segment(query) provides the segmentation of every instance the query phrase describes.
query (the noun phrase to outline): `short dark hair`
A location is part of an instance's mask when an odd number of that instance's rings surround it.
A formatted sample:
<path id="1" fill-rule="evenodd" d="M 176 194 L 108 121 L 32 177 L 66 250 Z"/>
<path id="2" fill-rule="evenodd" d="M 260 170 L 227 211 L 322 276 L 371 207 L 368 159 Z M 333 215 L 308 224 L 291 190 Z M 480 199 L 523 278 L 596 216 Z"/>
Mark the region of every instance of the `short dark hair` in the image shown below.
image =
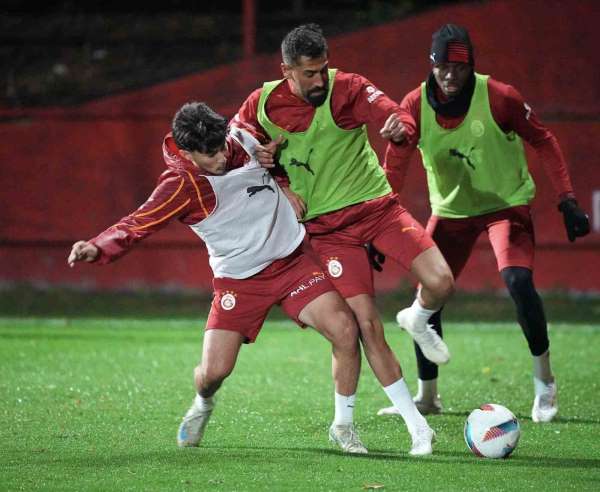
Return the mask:
<path id="1" fill-rule="evenodd" d="M 205 102 L 188 102 L 181 107 L 174 116 L 172 123 L 172 132 L 175 143 L 179 149 L 191 152 L 196 151 L 209 154 L 215 152 L 224 146 L 227 129 L 227 119 L 214 111 Z"/>
<path id="2" fill-rule="evenodd" d="M 288 65 L 293 65 L 297 63 L 302 55 L 311 58 L 317 58 L 328 52 L 327 42 L 319 25 L 314 23 L 311 23 L 298 26 L 290 31 L 284 38 L 282 42 L 281 47 L 283 62 Z"/>

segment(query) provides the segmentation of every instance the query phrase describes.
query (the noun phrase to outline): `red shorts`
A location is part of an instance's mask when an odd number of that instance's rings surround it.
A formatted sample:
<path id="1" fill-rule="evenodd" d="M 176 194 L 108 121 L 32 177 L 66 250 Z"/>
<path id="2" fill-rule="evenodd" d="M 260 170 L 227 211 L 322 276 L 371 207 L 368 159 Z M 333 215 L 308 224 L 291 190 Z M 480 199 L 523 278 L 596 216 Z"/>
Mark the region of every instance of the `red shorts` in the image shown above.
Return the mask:
<path id="1" fill-rule="evenodd" d="M 383 254 L 399 263 L 408 271 L 416 256 L 435 244 L 420 223 L 415 220 L 406 209 L 401 206 L 397 197 L 391 194 L 383 197 L 358 204 L 321 216 L 306 223 L 313 247 L 317 252 L 332 281 L 343 297 L 347 298 L 362 294 L 374 295 L 373 273 L 364 244 L 370 242 Z"/>
<path id="2" fill-rule="evenodd" d="M 453 272 L 455 279 L 461 273 L 479 236 L 483 231 L 487 231 L 488 237 L 495 254 L 499 271 L 507 267 L 515 266 L 533 269 L 535 237 L 529 206 L 523 205 L 488 214 L 473 217 L 456 219 L 433 216 L 428 221 L 427 228 Z"/>
<path id="3" fill-rule="evenodd" d="M 260 272 L 246 279 L 213 278 L 214 295 L 205 329 L 219 329 L 239 332 L 246 338 L 245 343 L 255 342 L 271 306 L 279 304 L 287 315 L 304 328 L 298 317 L 304 307 L 319 296 L 335 289 L 324 273 L 309 243 L 305 240 L 292 254 L 282 260 L 277 260 Z"/>

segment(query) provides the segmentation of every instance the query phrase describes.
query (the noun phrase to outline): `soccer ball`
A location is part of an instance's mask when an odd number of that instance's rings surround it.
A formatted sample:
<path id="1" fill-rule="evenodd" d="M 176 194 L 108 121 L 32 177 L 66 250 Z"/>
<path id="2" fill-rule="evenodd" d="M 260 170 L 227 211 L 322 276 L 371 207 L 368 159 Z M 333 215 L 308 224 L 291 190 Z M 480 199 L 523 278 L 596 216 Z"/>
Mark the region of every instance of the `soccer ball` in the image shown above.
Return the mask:
<path id="1" fill-rule="evenodd" d="M 467 446 L 477 456 L 491 458 L 506 458 L 515 450 L 520 437 L 520 425 L 514 414 L 504 406 L 496 404 L 486 404 L 471 412 L 465 423 L 464 436 Z"/>

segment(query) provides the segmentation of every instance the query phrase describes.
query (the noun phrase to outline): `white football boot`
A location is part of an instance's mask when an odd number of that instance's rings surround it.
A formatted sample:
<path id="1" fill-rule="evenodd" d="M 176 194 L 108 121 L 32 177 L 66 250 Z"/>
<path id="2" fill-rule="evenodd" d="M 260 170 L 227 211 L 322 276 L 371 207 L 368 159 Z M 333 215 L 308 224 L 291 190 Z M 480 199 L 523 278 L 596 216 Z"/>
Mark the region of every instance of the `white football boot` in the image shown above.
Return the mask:
<path id="1" fill-rule="evenodd" d="M 405 329 L 413 339 L 419 346 L 425 357 L 432 362 L 438 365 L 446 364 L 450 358 L 450 354 L 447 345 L 435 331 L 426 323 L 418 323 L 411 314 L 411 308 L 406 308 L 397 313 L 396 320 L 400 327 Z"/>
<path id="2" fill-rule="evenodd" d="M 368 454 L 367 450 L 361 441 L 353 424 L 338 425 L 332 424 L 329 430 L 329 438 L 330 442 L 338 444 L 344 452 L 356 454 Z"/>
<path id="3" fill-rule="evenodd" d="M 413 432 L 411 432 L 412 442 L 412 446 L 409 454 L 413 456 L 423 456 L 432 454 L 432 443 L 435 442 L 436 436 L 435 432 L 426 423 L 424 426 L 420 426 Z"/>
<path id="4" fill-rule="evenodd" d="M 547 384 L 535 377 L 534 378 L 535 396 L 531 414 L 533 422 L 537 423 L 550 422 L 558 414 L 557 393 L 557 387 L 555 381 Z"/>
<path id="5" fill-rule="evenodd" d="M 178 430 L 177 437 L 177 443 L 179 447 L 197 447 L 202 439 L 204 432 L 214 408 L 206 409 L 199 409 L 194 402 L 183 418 Z"/>

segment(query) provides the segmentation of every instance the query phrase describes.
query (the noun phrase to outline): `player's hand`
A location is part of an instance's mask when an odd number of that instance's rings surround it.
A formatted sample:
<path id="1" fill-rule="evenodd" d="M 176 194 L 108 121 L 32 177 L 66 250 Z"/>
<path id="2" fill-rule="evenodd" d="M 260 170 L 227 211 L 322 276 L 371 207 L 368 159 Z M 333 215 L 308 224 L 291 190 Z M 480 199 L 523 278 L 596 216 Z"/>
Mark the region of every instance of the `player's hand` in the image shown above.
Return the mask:
<path id="1" fill-rule="evenodd" d="M 367 243 L 366 246 L 370 262 L 373 269 L 379 272 L 382 272 L 384 263 L 386 258 L 384 254 L 379 251 L 374 247 L 372 243 Z"/>
<path id="2" fill-rule="evenodd" d="M 382 138 L 393 141 L 394 143 L 399 144 L 405 140 L 405 136 L 406 130 L 397 113 L 392 113 L 388 118 L 383 126 L 380 130 L 380 134 Z"/>
<path id="3" fill-rule="evenodd" d="M 582 237 L 586 235 L 590 232 L 590 227 L 588 215 L 579 207 L 577 201 L 573 198 L 568 198 L 561 201 L 557 208 L 563 215 L 564 223 L 568 238 L 570 242 L 574 242 L 577 237 Z"/>
<path id="4" fill-rule="evenodd" d="M 92 262 L 98 257 L 99 251 L 97 247 L 93 244 L 86 241 L 77 241 L 73 245 L 67 261 L 70 267 L 74 266 L 75 262 L 81 261 Z"/>
<path id="5" fill-rule="evenodd" d="M 304 200 L 297 194 L 291 190 L 287 187 L 282 187 L 283 192 L 292 206 L 298 220 L 302 219 L 306 213 L 307 209 Z"/>
<path id="6" fill-rule="evenodd" d="M 255 154 L 258 161 L 262 167 L 267 168 L 271 168 L 275 167 L 274 157 L 278 147 L 286 139 L 280 134 L 275 140 L 273 140 L 267 144 L 262 145 L 260 144 L 255 146 Z"/>

